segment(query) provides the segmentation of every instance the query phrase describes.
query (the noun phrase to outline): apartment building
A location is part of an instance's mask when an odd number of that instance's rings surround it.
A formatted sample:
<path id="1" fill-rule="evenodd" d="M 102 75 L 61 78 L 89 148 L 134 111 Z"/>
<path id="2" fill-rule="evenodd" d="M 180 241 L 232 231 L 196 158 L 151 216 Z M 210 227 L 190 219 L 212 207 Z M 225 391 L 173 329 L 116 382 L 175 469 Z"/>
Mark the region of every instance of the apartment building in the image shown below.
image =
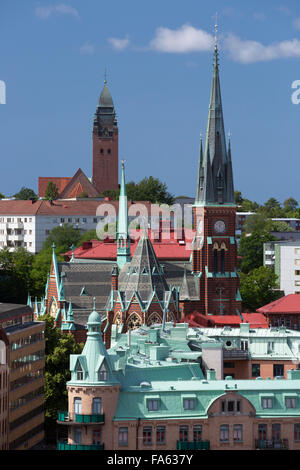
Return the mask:
<path id="1" fill-rule="evenodd" d="M 93 310 L 87 321 L 87 339 L 81 355 L 70 355 L 71 380 L 67 383 L 68 399 L 68 409 L 58 412 L 58 424 L 67 427 L 68 439 L 58 439 L 57 450 L 213 450 L 300 449 L 300 370 L 288 370 L 286 380 L 257 378 L 253 380 L 237 380 L 231 376 L 219 380 L 217 371 L 211 367 L 221 349 L 218 342 L 207 337 L 201 342 L 203 350 L 191 351 L 185 338 L 186 326 L 157 325 L 149 328 L 143 327 L 121 335 L 115 328 L 115 340 L 107 351 L 102 339 L 100 314 Z M 207 355 L 207 368 L 203 373 L 203 358 L 210 348 L 212 353 Z"/>
<path id="2" fill-rule="evenodd" d="M 9 450 L 22 450 L 31 449 L 43 441 L 44 437 L 44 379 L 45 355 L 44 322 L 37 322 L 33 320 L 33 311 L 28 305 L 10 304 L 0 304 L 0 348 L 2 387 L 1 396 L 8 387 L 8 409 L 7 446 Z M 2 417 L 2 425 L 5 432 L 5 421 Z M 2 364 L 4 361 L 8 365 Z"/>

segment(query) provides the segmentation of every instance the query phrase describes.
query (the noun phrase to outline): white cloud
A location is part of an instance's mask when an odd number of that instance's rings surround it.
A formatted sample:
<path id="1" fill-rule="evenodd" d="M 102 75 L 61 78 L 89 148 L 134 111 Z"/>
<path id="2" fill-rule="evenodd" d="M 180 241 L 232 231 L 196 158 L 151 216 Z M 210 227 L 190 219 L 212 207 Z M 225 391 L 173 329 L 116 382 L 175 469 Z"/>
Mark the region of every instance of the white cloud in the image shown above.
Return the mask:
<path id="1" fill-rule="evenodd" d="M 129 46 L 130 42 L 129 38 L 127 35 L 126 37 L 122 39 L 116 38 L 113 37 L 108 39 L 108 41 L 112 46 L 115 50 L 121 51 L 125 49 Z"/>
<path id="2" fill-rule="evenodd" d="M 158 51 L 172 53 L 186 53 L 196 51 L 207 51 L 212 49 L 214 40 L 212 35 L 201 29 L 197 29 L 190 25 L 186 24 L 175 30 L 164 27 L 160 27 L 156 29 L 155 37 L 151 40 L 150 45 L 151 48 Z"/>
<path id="3" fill-rule="evenodd" d="M 79 19 L 80 17 L 78 11 L 74 8 L 70 6 L 63 3 L 59 4 L 46 6 L 39 6 L 41 5 L 36 6 L 35 12 L 36 16 L 42 19 L 46 19 L 50 17 L 51 15 L 56 14 L 63 14 L 72 16 Z"/>
<path id="4" fill-rule="evenodd" d="M 264 45 L 258 41 L 250 40 L 243 40 L 233 34 L 230 34 L 225 38 L 224 43 L 225 48 L 229 53 L 231 59 L 241 63 L 251 63 L 261 61 L 268 61 L 276 59 L 300 57 L 300 41 L 296 39 L 282 41 L 277 43 L 273 43 L 269 45 Z"/>
<path id="5" fill-rule="evenodd" d="M 95 52 L 95 48 L 93 44 L 87 42 L 81 46 L 79 50 L 81 55 L 93 55 Z"/>

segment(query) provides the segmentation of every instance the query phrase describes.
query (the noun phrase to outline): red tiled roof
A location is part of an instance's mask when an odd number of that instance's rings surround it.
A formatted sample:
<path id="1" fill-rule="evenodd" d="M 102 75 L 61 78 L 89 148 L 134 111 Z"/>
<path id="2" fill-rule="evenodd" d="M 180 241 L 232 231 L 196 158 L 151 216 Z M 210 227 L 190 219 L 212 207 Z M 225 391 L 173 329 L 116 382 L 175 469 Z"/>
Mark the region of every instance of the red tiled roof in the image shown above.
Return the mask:
<path id="1" fill-rule="evenodd" d="M 90 242 L 84 242 L 81 246 L 74 250 L 74 257 L 78 259 L 91 259 L 116 260 L 117 256 L 117 245 L 116 241 L 106 240 L 102 241 L 98 240 L 93 240 Z M 156 241 L 152 236 L 151 230 L 149 230 L 149 237 L 156 255 L 161 260 L 184 260 L 188 261 L 190 258 L 191 251 L 189 243 L 184 244 L 180 244 L 179 241 L 172 238 L 170 240 Z M 130 246 L 132 257 L 137 245 L 138 239 L 136 240 L 132 240 Z M 70 259 L 72 255 L 72 251 L 69 251 L 63 254 L 66 259 Z"/>
<path id="2" fill-rule="evenodd" d="M 71 181 L 72 177 L 39 177 L 38 180 L 38 193 L 39 197 L 44 197 L 46 189 L 50 181 L 51 182 L 52 182 L 57 186 L 59 194 L 60 194 L 69 182 Z"/>
<path id="3" fill-rule="evenodd" d="M 190 327 L 210 327 L 208 326 L 217 327 L 228 326 L 235 327 L 239 327 L 241 323 L 249 323 L 251 328 L 268 328 L 269 325 L 267 320 L 263 314 L 253 313 L 242 313 L 243 321 L 239 315 L 212 315 L 206 316 L 202 314 L 198 313 L 194 313 L 186 315 L 184 321 L 188 322 Z"/>
<path id="4" fill-rule="evenodd" d="M 259 312 L 266 314 L 278 313 L 283 314 L 300 314 L 300 294 L 289 294 L 274 301 L 256 310 Z"/>
<path id="5" fill-rule="evenodd" d="M 98 207 L 104 204 L 110 205 L 114 208 L 116 216 L 118 213 L 119 205 L 119 201 L 93 200 L 56 200 L 52 202 L 45 200 L 40 200 L 33 202 L 30 200 L 19 200 L 16 199 L 12 200 L 0 200 L 0 215 L 7 215 L 5 216 L 14 215 L 63 215 L 79 215 L 96 216 L 96 212 Z M 136 204 L 142 204 L 146 206 L 150 213 L 150 203 L 146 201 L 140 201 Z M 129 202 L 128 207 L 134 204 Z"/>

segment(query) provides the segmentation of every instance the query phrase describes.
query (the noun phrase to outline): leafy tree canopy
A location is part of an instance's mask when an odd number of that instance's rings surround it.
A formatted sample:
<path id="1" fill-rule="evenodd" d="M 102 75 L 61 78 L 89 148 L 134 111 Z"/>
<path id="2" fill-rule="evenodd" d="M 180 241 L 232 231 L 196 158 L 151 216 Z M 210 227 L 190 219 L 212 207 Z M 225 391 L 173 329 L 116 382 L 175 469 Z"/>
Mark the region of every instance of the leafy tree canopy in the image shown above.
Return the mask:
<path id="1" fill-rule="evenodd" d="M 55 183 L 51 181 L 49 181 L 45 191 L 45 199 L 50 200 L 56 200 L 59 196 L 59 192 L 57 187 Z"/>
<path id="2" fill-rule="evenodd" d="M 83 343 L 76 343 L 73 334 L 64 334 L 54 326 L 54 319 L 48 314 L 40 317 L 40 321 L 45 321 L 45 339 L 46 345 L 45 352 L 46 356 L 45 373 L 45 417 L 53 420 L 57 419 L 57 411 L 67 409 L 68 399 L 66 387 L 66 382 L 70 380 L 69 361 L 70 354 L 81 354 L 83 347 Z"/>
<path id="3" fill-rule="evenodd" d="M 28 200 L 32 199 L 37 200 L 38 198 L 37 194 L 31 189 L 26 187 L 22 187 L 20 191 L 14 195 L 15 198 L 21 200 Z"/>
<path id="4" fill-rule="evenodd" d="M 277 276 L 271 268 L 263 266 L 260 266 L 247 273 L 240 273 L 240 290 L 242 298 L 243 309 L 255 312 L 260 307 L 280 298 L 284 294 L 278 290 Z"/>
<path id="5" fill-rule="evenodd" d="M 157 178 L 151 176 L 143 179 L 137 184 L 131 181 L 126 184 L 126 189 L 128 200 L 139 201 L 149 201 L 153 203 L 157 203 L 161 204 L 164 203 L 168 204 L 172 204 L 174 200 L 174 196 L 170 194 L 167 190 L 166 184 L 162 182 Z M 114 200 L 118 200 L 120 190 L 109 190 L 103 192 L 102 196 L 106 196 L 110 197 Z"/>

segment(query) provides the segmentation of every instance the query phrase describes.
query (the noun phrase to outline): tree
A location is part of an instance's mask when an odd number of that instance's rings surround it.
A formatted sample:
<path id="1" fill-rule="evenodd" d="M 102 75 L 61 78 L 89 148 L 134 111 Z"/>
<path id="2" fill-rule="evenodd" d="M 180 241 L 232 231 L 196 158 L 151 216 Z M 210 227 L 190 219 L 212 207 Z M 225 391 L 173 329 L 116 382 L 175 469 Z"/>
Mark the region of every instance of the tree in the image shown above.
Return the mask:
<path id="1" fill-rule="evenodd" d="M 32 265 L 31 273 L 30 273 L 32 285 L 32 294 L 40 297 L 44 295 L 46 282 L 47 282 L 47 277 L 50 270 L 53 250 L 53 243 L 55 246 L 55 253 L 58 261 L 63 261 L 62 253 L 69 251 L 72 245 L 78 246 L 82 235 L 80 231 L 72 226 L 67 224 L 62 226 L 58 226 L 51 230 L 50 234 L 45 241 L 41 250 L 35 256 Z"/>
<path id="2" fill-rule="evenodd" d="M 157 178 L 151 176 L 142 180 L 137 184 L 131 181 L 126 184 L 126 191 L 128 200 L 139 201 L 149 201 L 153 203 L 166 204 L 172 204 L 174 200 L 174 196 L 167 191 L 167 187 L 165 183 L 163 183 Z M 116 200 L 119 198 L 120 190 L 106 190 L 100 195 L 104 197 L 109 197 L 114 200 Z"/>
<path id="3" fill-rule="evenodd" d="M 51 248 L 54 243 L 56 248 L 59 248 L 60 252 L 68 251 L 73 244 L 77 246 L 81 238 L 82 234 L 80 230 L 68 224 L 63 224 L 65 225 L 58 226 L 52 229 L 49 234 L 43 245 L 42 250 Z"/>
<path id="4" fill-rule="evenodd" d="M 294 198 L 290 197 L 291 198 L 286 199 L 283 204 L 283 207 L 286 212 L 295 211 L 298 207 L 298 203 Z"/>
<path id="5" fill-rule="evenodd" d="M 242 298 L 243 309 L 245 309 L 254 312 L 259 308 L 277 299 L 284 294 L 278 290 L 278 282 L 277 284 L 278 277 L 272 269 L 264 266 L 258 267 L 246 274 L 242 273 L 240 275 L 240 291 Z"/>
<path id="6" fill-rule="evenodd" d="M 257 268 L 263 265 L 263 244 L 268 241 L 274 241 L 277 239 L 268 232 L 266 231 L 256 231 L 248 235 L 243 233 L 240 240 L 239 249 L 239 255 L 241 258 L 240 263 L 240 270 L 245 274 L 256 268 Z"/>
<path id="7" fill-rule="evenodd" d="M 51 181 L 49 181 L 45 191 L 45 199 L 50 200 L 56 200 L 59 196 L 59 192 L 57 187 L 55 183 Z"/>
<path id="8" fill-rule="evenodd" d="M 27 302 L 28 293 L 34 290 L 31 275 L 32 268 L 34 259 L 34 255 L 21 247 L 18 248 L 14 251 L 9 251 L 9 248 L 5 247 L 0 251 L 0 302 L 17 303 L 23 304 Z"/>
<path id="9" fill-rule="evenodd" d="M 83 343 L 76 343 L 74 336 L 71 334 L 64 334 L 54 326 L 54 320 L 49 314 L 39 317 L 39 321 L 45 321 L 45 341 L 46 345 L 45 350 L 45 402 L 46 434 L 50 433 L 56 425 L 57 413 L 61 410 L 67 410 L 68 400 L 66 385 L 67 381 L 70 380 L 69 359 L 71 354 L 81 354 L 83 347 Z"/>
<path id="10" fill-rule="evenodd" d="M 242 194 L 241 192 L 236 190 L 237 191 L 234 191 L 235 204 L 240 205 L 241 205 L 243 201 Z"/>
<path id="11" fill-rule="evenodd" d="M 0 192 L 0 199 L 6 198 L 5 197 L 5 195 L 4 194 Z"/>
<path id="12" fill-rule="evenodd" d="M 15 198 L 21 200 L 29 200 L 34 199 L 32 200 L 37 200 L 38 198 L 37 194 L 31 189 L 30 188 L 22 187 L 20 191 L 14 195 Z"/>

